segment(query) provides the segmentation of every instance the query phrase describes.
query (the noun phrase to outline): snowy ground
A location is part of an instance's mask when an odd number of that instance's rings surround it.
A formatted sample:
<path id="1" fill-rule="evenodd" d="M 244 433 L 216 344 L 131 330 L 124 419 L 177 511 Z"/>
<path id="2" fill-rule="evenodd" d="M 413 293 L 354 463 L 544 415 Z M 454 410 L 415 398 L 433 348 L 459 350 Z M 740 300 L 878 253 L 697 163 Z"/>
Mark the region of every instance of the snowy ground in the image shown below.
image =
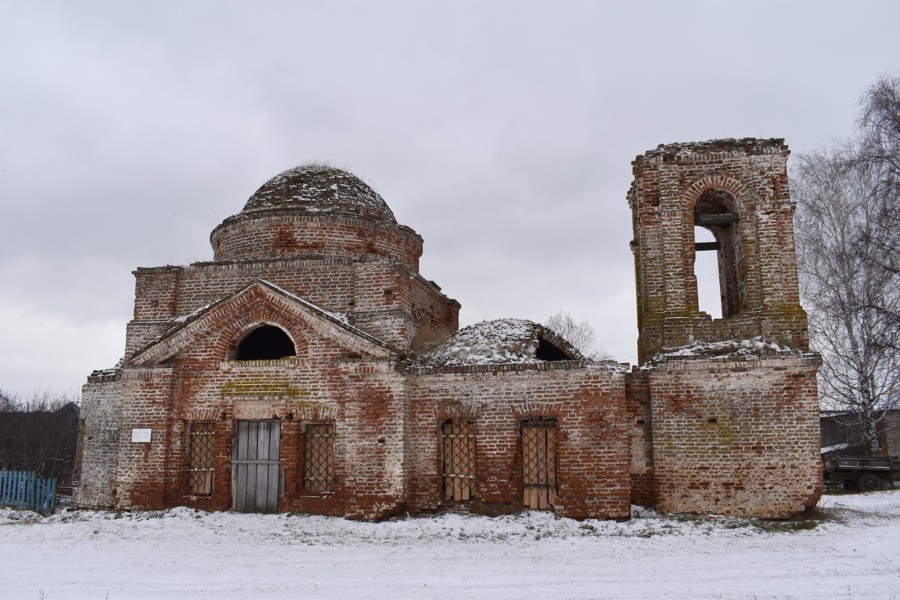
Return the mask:
<path id="1" fill-rule="evenodd" d="M 205 513 L 185 509 L 148 513 L 123 514 L 64 510 L 46 519 L 30 513 L 0 510 L 0 598 L 60 600 L 82 598 L 92 599 L 383 598 L 419 598 L 788 599 L 900 599 L 900 490 L 859 495 L 824 496 L 816 519 L 798 523 L 768 523 L 742 519 L 666 517 L 638 509 L 630 522 L 572 521 L 537 512 L 512 517 L 494 518 L 448 515 L 370 524 L 314 516 Z"/>

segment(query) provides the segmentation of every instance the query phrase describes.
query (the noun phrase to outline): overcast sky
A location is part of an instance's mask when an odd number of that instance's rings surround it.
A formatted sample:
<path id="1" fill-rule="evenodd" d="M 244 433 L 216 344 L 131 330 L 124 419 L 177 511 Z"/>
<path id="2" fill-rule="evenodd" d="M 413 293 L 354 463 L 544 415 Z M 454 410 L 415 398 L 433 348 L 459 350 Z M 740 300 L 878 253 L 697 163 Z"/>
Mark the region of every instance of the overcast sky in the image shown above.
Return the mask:
<path id="1" fill-rule="evenodd" d="M 461 325 L 504 316 L 542 320 L 561 309 L 591 322 L 603 347 L 621 361 L 634 362 L 636 334 L 630 216 L 625 199 L 633 157 L 663 143 L 730 137 L 784 137 L 795 153 L 809 151 L 851 133 L 860 94 L 882 74 L 900 71 L 900 2 L 598 2 L 386 1 L 110 2 L 0 0 L 0 389 L 21 395 L 36 390 L 77 391 L 92 369 L 110 367 L 120 358 L 133 303 L 133 268 L 210 260 L 209 232 L 225 218 L 237 212 L 260 185 L 281 171 L 306 161 L 325 161 L 358 174 L 383 196 L 399 220 L 426 240 L 420 272 L 462 303 Z"/>

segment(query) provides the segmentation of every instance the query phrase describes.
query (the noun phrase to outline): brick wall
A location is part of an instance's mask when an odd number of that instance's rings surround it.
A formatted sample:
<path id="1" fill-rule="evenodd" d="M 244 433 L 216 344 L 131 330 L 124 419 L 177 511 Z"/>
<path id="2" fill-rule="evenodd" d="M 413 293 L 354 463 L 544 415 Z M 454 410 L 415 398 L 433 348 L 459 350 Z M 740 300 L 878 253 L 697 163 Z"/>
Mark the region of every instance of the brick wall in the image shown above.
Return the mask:
<path id="1" fill-rule="evenodd" d="M 82 389 L 82 401 L 80 415 L 78 449 L 73 483 L 74 487 L 73 500 L 78 505 L 89 507 L 112 507 L 115 503 L 115 484 L 117 460 L 117 448 L 120 429 L 122 389 L 120 374 L 116 373 L 92 376 Z"/>
<path id="2" fill-rule="evenodd" d="M 243 260 L 287 256 L 310 255 L 349 257 L 376 255 L 400 262 L 417 271 L 422 250 L 422 238 L 408 227 L 387 222 L 330 215 L 321 217 L 297 214 L 289 209 L 242 213 L 228 218 L 211 233 L 211 240 L 217 261 Z"/>
<path id="3" fill-rule="evenodd" d="M 160 343 L 155 351 L 135 355 L 136 364 L 125 370 L 117 482 L 120 507 L 151 508 L 180 505 L 219 510 L 231 508 L 231 455 L 236 419 L 280 419 L 282 427 L 281 463 L 285 473 L 280 509 L 371 519 L 383 518 L 397 510 L 404 498 L 403 476 L 405 389 L 388 350 L 352 335 L 327 319 L 311 319 L 258 288 L 221 305 L 183 332 Z M 326 421 L 336 424 L 335 487 L 326 493 L 306 493 L 302 483 L 303 425 Z M 215 421 L 215 458 L 213 495 L 191 495 L 187 472 L 187 424 L 192 421 Z M 296 357 L 277 360 L 233 361 L 237 341 L 259 322 L 276 323 L 295 341 Z M 125 434 L 134 428 L 153 430 L 151 443 L 134 443 Z"/>
<path id="4" fill-rule="evenodd" d="M 554 511 L 561 516 L 577 518 L 627 518 L 630 514 L 628 462 L 629 454 L 625 409 L 625 387 L 623 374 L 615 369 L 603 367 L 585 368 L 577 363 L 545 363 L 541 365 L 513 365 L 412 370 L 409 385 L 410 410 L 407 455 L 409 463 L 409 505 L 412 510 L 433 510 L 452 503 L 442 497 L 442 466 L 440 428 L 443 422 L 456 416 L 474 420 L 476 433 L 476 474 L 474 499 L 464 505 L 472 511 L 492 514 L 522 511 L 522 467 L 520 427 L 523 419 L 552 418 L 558 422 L 558 489 Z"/>
<path id="5" fill-rule="evenodd" d="M 439 427 L 444 420 L 464 413 L 477 421 L 478 437 L 476 497 L 465 507 L 492 515 L 522 509 L 522 467 L 520 425 L 524 419 L 551 418 L 559 424 L 558 487 L 554 510 L 564 516 L 627 518 L 630 510 L 624 375 L 619 367 L 567 363 L 402 371 L 389 350 L 311 312 L 299 311 L 293 300 L 259 284 L 227 300 L 132 357 L 122 376 L 122 412 L 115 486 L 120 491 L 115 505 L 124 508 L 156 508 L 183 505 L 206 509 L 231 508 L 231 455 L 236 422 L 241 419 L 279 419 L 282 427 L 281 463 L 284 480 L 279 509 L 376 520 L 403 510 L 414 512 L 442 507 Z M 307 492 L 303 484 L 304 426 L 326 422 L 335 424 L 335 486 L 326 492 Z M 202 496 L 191 494 L 187 472 L 188 424 L 193 421 L 215 422 L 214 493 Z M 295 342 L 296 356 L 280 360 L 234 361 L 235 346 L 245 333 L 261 322 L 277 324 Z M 443 298 L 434 285 L 409 276 L 395 281 L 401 299 L 415 290 L 419 302 Z M 132 442 L 132 429 L 152 429 L 151 442 Z M 369 286 L 382 290 L 384 271 L 373 270 L 368 277 Z M 428 316 L 433 320 L 457 318 L 455 309 L 447 316 Z"/>
<path id="6" fill-rule="evenodd" d="M 405 352 L 416 333 L 422 326 L 429 325 L 454 331 L 458 328 L 459 303 L 442 294 L 437 287 L 403 264 L 372 257 L 358 260 L 334 258 L 324 259 L 286 259 L 251 261 L 236 263 L 200 263 L 184 267 L 141 268 L 135 271 L 136 281 L 135 317 L 128 327 L 126 356 L 130 355 L 166 331 L 175 317 L 188 315 L 241 289 L 256 279 L 263 279 L 326 309 L 346 314 L 352 324 Z"/>
<path id="7" fill-rule="evenodd" d="M 730 361 L 696 360 L 671 360 L 650 370 L 647 377 L 652 408 L 652 434 L 655 507 L 661 511 L 675 513 L 711 513 L 784 519 L 815 505 L 821 492 L 821 472 L 816 372 L 820 360 L 814 355 L 792 354 Z"/>
<path id="8" fill-rule="evenodd" d="M 134 368 L 124 369 L 122 375 L 122 398 L 121 423 L 117 447 L 117 467 L 116 472 L 117 508 L 161 508 L 166 506 L 166 490 L 172 476 L 170 459 L 171 445 L 179 436 L 173 416 L 172 393 L 177 377 L 175 370 L 172 366 L 151 368 Z M 151 429 L 151 442 L 132 442 L 132 432 L 136 429 Z"/>
<path id="9" fill-rule="evenodd" d="M 651 402 L 649 384 L 649 371 L 635 368 L 626 375 L 626 413 L 630 451 L 630 469 L 631 503 L 642 506 L 654 506 L 653 449 Z"/>

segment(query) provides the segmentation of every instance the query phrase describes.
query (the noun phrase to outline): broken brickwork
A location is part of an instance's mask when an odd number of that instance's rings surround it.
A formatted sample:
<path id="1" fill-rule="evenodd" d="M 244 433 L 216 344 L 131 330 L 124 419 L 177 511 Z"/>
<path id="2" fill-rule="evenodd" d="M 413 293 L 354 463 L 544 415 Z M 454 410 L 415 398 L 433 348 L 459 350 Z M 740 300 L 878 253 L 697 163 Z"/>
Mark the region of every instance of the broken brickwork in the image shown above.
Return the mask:
<path id="1" fill-rule="evenodd" d="M 382 198 L 357 177 L 331 167 L 311 165 L 285 171 L 262 186 L 239 212 L 212 231 L 213 261 L 136 270 L 134 318 L 128 325 L 124 360 L 117 368 L 93 373 L 84 387 L 76 503 L 130 509 L 188 506 L 209 510 L 292 511 L 375 520 L 396 514 L 452 509 L 495 515 L 540 508 L 573 518 L 629 518 L 632 501 L 667 511 L 783 516 L 802 510 L 817 498 L 817 454 L 812 453 L 817 358 L 806 351 L 805 317 L 798 304 L 784 161 L 788 151 L 779 140 L 748 140 L 666 146 L 638 157 L 629 201 L 634 211 L 641 365 L 628 373 L 622 365 L 588 360 L 552 331 L 532 322 L 506 318 L 457 330 L 460 305 L 417 272 L 423 239 L 398 222 Z M 715 229 L 719 244 L 725 319 L 714 320 L 698 311 L 692 267 L 694 221 Z M 735 347 L 709 343 L 736 338 Z"/>

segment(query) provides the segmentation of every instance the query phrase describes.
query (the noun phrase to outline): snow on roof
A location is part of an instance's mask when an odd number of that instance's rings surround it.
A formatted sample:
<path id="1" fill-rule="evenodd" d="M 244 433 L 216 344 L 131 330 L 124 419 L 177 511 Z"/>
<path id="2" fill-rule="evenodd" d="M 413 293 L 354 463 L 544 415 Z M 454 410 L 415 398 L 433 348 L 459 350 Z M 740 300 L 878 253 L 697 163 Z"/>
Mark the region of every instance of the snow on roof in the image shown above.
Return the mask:
<path id="1" fill-rule="evenodd" d="M 724 361 L 745 358 L 753 358 L 768 354 L 802 353 L 802 351 L 790 348 L 773 340 L 767 340 L 758 336 L 752 339 L 742 340 L 730 340 L 715 342 L 704 342 L 696 341 L 686 345 L 675 347 L 665 348 L 650 359 L 649 363 L 657 363 L 674 358 L 705 358 Z"/>
<path id="2" fill-rule="evenodd" d="M 729 138 L 724 138 L 698 142 L 661 144 L 656 148 L 647 152 L 642 156 L 647 158 L 660 157 L 680 158 L 692 156 L 725 153 L 768 154 L 784 152 L 787 148 L 783 138 L 743 138 L 739 139 Z"/>
<path id="3" fill-rule="evenodd" d="M 584 360 L 583 356 L 567 342 L 542 325 L 527 320 L 515 319 L 502 319 L 482 322 L 460 329 L 446 341 L 417 359 L 416 366 L 430 367 L 437 366 L 449 367 L 479 365 L 518 364 L 544 363 L 548 360 Z M 557 358 L 548 358 L 547 353 Z"/>
<path id="4" fill-rule="evenodd" d="M 117 365 L 116 367 L 107 368 L 103 369 L 93 370 L 88 377 L 88 381 L 93 381 L 95 382 L 99 380 L 113 379 L 118 377 L 121 372 L 121 367 Z"/>
<path id="5" fill-rule="evenodd" d="M 310 214 L 342 214 L 375 220 L 396 223 L 395 217 L 383 198 L 368 185 L 353 174 L 333 167 L 316 164 L 307 164 L 290 169 L 275 176 L 260 187 L 250 198 L 243 209 L 244 213 L 263 209 L 282 208 L 296 209 Z"/>

